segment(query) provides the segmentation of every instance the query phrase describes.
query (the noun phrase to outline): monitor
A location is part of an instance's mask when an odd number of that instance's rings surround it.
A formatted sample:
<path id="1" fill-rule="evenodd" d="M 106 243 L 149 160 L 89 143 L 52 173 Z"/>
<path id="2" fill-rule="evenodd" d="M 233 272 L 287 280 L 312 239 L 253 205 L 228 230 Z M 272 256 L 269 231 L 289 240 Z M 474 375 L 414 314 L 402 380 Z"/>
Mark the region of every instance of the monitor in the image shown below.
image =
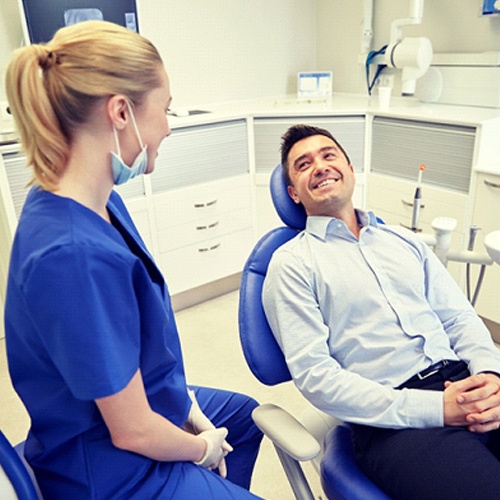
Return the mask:
<path id="1" fill-rule="evenodd" d="M 87 20 L 104 20 L 116 23 L 132 30 L 138 32 L 138 23 L 136 1 L 132 0 L 18 0 L 20 8 L 22 25 L 26 44 L 48 42 L 59 28 Z"/>

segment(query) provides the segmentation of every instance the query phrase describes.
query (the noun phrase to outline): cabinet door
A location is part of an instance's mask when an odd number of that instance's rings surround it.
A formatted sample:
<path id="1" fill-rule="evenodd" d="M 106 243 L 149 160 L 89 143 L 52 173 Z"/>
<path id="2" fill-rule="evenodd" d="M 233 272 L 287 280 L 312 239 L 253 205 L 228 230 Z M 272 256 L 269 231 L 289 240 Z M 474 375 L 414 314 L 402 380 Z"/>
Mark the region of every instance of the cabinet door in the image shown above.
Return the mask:
<path id="1" fill-rule="evenodd" d="M 372 173 L 368 175 L 367 208 L 372 211 L 386 223 L 396 225 L 400 225 L 411 228 L 414 195 L 416 187 L 416 183 L 403 180 L 386 175 Z M 424 183 L 421 189 L 421 206 L 418 227 L 421 232 L 433 234 L 431 223 L 436 217 L 449 217 L 457 220 L 457 229 L 453 232 L 451 246 L 455 249 L 463 249 L 464 236 L 465 232 L 464 221 L 467 215 L 468 198 L 466 194 L 447 189 L 435 187 Z M 455 262 L 448 262 L 448 269 L 458 283 L 462 284 L 463 278 L 463 265 Z"/>
<path id="2" fill-rule="evenodd" d="M 484 250 L 483 240 L 485 235 L 492 231 L 500 229 L 500 220 L 498 216 L 500 213 L 500 176 L 488 174 L 479 174 L 477 180 L 473 220 L 474 224 L 479 226 L 481 229 L 478 234 L 475 248 L 478 250 Z M 476 305 L 476 309 L 481 316 L 497 324 L 495 329 L 498 333 L 497 342 L 500 342 L 500 266 L 494 264 L 487 268 L 484 279 L 478 298 Z"/>
<path id="3" fill-rule="evenodd" d="M 186 127 L 174 129 L 171 136 L 161 144 L 155 170 L 151 177 L 152 192 L 156 194 L 178 188 L 191 186 L 235 176 L 249 173 L 247 125 L 245 119 L 226 122 Z"/>
<path id="4" fill-rule="evenodd" d="M 427 167 L 423 174 L 424 183 L 463 193 L 468 193 L 471 174 L 476 132 L 475 127 L 468 127 L 389 118 L 375 117 L 372 125 L 371 172 L 383 174 L 410 181 L 417 182 L 420 165 L 423 164 Z"/>

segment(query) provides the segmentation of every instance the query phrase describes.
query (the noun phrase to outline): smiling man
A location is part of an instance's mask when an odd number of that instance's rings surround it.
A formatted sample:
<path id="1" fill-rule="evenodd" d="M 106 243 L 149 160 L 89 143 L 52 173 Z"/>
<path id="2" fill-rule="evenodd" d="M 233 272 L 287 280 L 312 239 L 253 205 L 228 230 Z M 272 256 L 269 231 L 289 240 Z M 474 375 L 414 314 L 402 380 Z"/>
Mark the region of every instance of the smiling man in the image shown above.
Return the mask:
<path id="1" fill-rule="evenodd" d="M 352 424 L 356 460 L 367 475 L 393 498 L 409 499 L 436 498 L 500 499 L 500 390 L 500 355 L 484 325 L 450 275 L 430 249 L 413 233 L 401 227 L 378 224 L 374 214 L 354 208 L 352 199 L 355 183 L 354 169 L 344 149 L 327 130 L 299 124 L 289 129 L 282 139 L 282 164 L 290 198 L 303 205 L 308 216 L 306 229 L 276 251 L 270 263 L 263 294 L 264 309 L 273 332 L 283 351 L 294 382 L 307 399 L 320 409 Z"/>

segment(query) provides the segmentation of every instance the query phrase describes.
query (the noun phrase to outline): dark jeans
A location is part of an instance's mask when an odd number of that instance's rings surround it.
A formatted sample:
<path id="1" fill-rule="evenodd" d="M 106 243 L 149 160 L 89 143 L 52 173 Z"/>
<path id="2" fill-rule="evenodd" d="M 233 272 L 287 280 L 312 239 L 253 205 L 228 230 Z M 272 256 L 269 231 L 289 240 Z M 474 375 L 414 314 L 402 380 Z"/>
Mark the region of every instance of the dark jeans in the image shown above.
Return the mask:
<path id="1" fill-rule="evenodd" d="M 409 500 L 459 499 L 468 500 L 500 500 L 500 431 L 493 431 L 487 434 L 473 433 L 462 427 L 449 427 L 422 429 L 386 429 L 357 425 L 352 425 L 353 440 L 356 462 L 369 478 L 394 499 Z M 464 363 L 454 363 L 433 376 L 401 386 L 429 390 L 444 390 L 444 380 L 460 380 L 470 375 Z"/>

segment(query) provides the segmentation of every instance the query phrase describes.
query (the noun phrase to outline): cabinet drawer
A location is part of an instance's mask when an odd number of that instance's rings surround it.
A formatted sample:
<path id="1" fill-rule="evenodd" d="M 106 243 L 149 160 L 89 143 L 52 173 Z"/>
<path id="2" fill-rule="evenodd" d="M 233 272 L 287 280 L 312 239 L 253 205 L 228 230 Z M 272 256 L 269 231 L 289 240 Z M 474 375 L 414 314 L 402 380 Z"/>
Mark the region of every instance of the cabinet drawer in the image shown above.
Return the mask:
<path id="1" fill-rule="evenodd" d="M 383 212 L 387 218 L 386 223 L 395 224 L 401 224 L 409 227 L 411 224 L 416 183 L 401 180 L 378 174 L 370 174 L 367 186 L 367 208 L 373 211 L 378 215 Z M 429 226 L 435 217 L 450 217 L 457 220 L 457 233 L 461 233 L 465 230 L 463 226 L 467 211 L 467 195 L 453 191 L 434 187 L 424 184 L 421 191 L 422 195 L 421 201 L 422 205 L 419 218 L 419 226 Z"/>
<path id="2" fill-rule="evenodd" d="M 242 271 L 245 262 L 251 250 L 253 243 L 253 229 L 246 229 L 239 232 L 206 241 L 202 244 L 190 246 L 160 254 L 160 264 L 171 294 L 176 294 Z"/>
<path id="3" fill-rule="evenodd" d="M 162 230 L 192 221 L 205 221 L 211 218 L 217 220 L 218 214 L 229 212 L 243 208 L 251 207 L 251 192 L 249 175 L 235 177 L 212 183 L 166 192 L 153 196 L 156 222 L 158 230 Z"/>
<path id="4" fill-rule="evenodd" d="M 203 246 L 202 242 L 223 236 L 252 226 L 252 215 L 249 208 L 245 208 L 228 213 L 215 214 L 213 217 L 209 217 L 170 227 L 158 231 L 159 250 L 161 253 L 194 244 L 199 244 Z"/>

